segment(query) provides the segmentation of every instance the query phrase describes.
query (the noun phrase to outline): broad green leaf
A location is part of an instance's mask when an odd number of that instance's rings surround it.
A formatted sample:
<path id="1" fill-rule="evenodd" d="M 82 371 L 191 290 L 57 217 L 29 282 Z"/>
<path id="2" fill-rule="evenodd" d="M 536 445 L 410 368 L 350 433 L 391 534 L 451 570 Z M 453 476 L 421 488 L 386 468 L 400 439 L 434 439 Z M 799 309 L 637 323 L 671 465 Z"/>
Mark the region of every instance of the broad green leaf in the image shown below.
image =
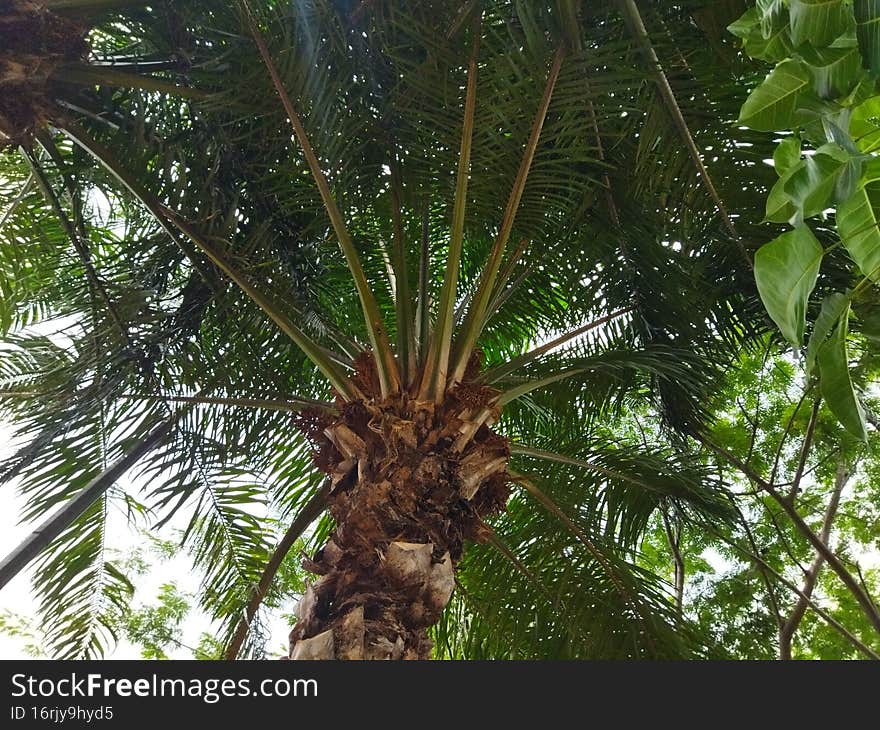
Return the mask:
<path id="1" fill-rule="evenodd" d="M 809 47 L 802 50 L 801 57 L 806 63 L 813 80 L 813 89 L 821 99 L 834 99 L 848 95 L 856 86 L 865 72 L 861 69 L 861 57 L 854 36 L 839 40 L 834 46 L 817 50 Z"/>
<path id="2" fill-rule="evenodd" d="M 851 110 L 845 109 L 833 118 L 830 116 L 823 117 L 822 121 L 826 139 L 830 142 L 836 144 L 852 156 L 860 156 L 861 152 L 855 143 L 848 131 L 851 117 Z"/>
<path id="3" fill-rule="evenodd" d="M 850 376 L 846 342 L 848 330 L 848 307 L 834 333 L 819 349 L 817 359 L 819 368 L 821 393 L 829 408 L 846 430 L 855 436 L 864 440 L 867 436 L 864 411 L 854 390 Z"/>
<path id="4" fill-rule="evenodd" d="M 837 211 L 837 226 L 842 242 L 864 275 L 875 281 L 880 280 L 880 229 L 878 229 L 878 214 L 880 214 L 880 181 L 871 181 L 857 189 L 850 198 L 841 203 Z"/>
<path id="5" fill-rule="evenodd" d="M 849 131 L 859 149 L 867 153 L 880 149 L 880 96 L 873 96 L 860 104 L 853 109 L 850 121 Z"/>
<path id="6" fill-rule="evenodd" d="M 864 66 L 876 74 L 880 74 L 880 0 L 854 0 L 853 8 L 857 25 L 856 30 Z"/>
<path id="7" fill-rule="evenodd" d="M 780 143 L 774 153 L 774 167 L 780 178 L 771 189 L 766 201 L 765 215 L 764 222 L 786 222 L 792 219 L 796 213 L 796 209 L 789 196 L 785 191 L 785 184 L 796 171 L 803 166 L 804 162 L 801 158 L 801 141 L 796 137 L 788 137 Z"/>
<path id="8" fill-rule="evenodd" d="M 730 33 L 742 39 L 743 49 L 749 57 L 766 61 L 774 64 L 790 56 L 793 49 L 791 41 L 789 24 L 781 22 L 771 29 L 769 36 L 765 37 L 762 28 L 762 23 L 757 8 L 751 8 L 743 16 L 728 27 Z"/>
<path id="9" fill-rule="evenodd" d="M 828 46 L 838 37 L 847 30 L 848 21 L 851 16 L 843 0 L 790 0 L 790 19 L 792 39 L 796 47 L 807 42 L 817 48 Z"/>
<path id="10" fill-rule="evenodd" d="M 819 348 L 823 345 L 831 331 L 835 326 L 849 305 L 850 296 L 840 293 L 832 293 L 823 300 L 820 312 L 812 328 L 806 352 L 806 375 L 810 375 L 814 368 Z"/>
<path id="11" fill-rule="evenodd" d="M 799 138 L 795 137 L 788 137 L 778 144 L 773 156 L 774 167 L 781 179 L 787 174 L 801 161 L 801 142 Z"/>
<path id="12" fill-rule="evenodd" d="M 880 157 L 871 157 L 864 162 L 863 171 L 861 182 L 865 184 L 872 183 L 880 180 Z"/>
<path id="13" fill-rule="evenodd" d="M 795 169 L 784 184 L 784 190 L 797 210 L 806 218 L 819 214 L 832 204 L 837 184 L 838 175 L 849 158 L 848 154 L 835 144 L 826 144 L 814 154 L 805 158 L 802 165 Z"/>
<path id="14" fill-rule="evenodd" d="M 798 347 L 802 344 L 804 335 L 806 311 L 809 296 L 815 285 L 823 255 L 823 248 L 808 227 L 801 226 L 760 247 L 755 256 L 755 277 L 759 293 L 768 313 L 788 341 Z"/>
<path id="15" fill-rule="evenodd" d="M 759 131 L 774 131 L 791 128 L 794 123 L 794 118 L 800 96 L 810 85 L 811 81 L 809 73 L 799 62 L 790 59 L 780 63 L 748 97 L 740 112 L 739 123 Z"/>

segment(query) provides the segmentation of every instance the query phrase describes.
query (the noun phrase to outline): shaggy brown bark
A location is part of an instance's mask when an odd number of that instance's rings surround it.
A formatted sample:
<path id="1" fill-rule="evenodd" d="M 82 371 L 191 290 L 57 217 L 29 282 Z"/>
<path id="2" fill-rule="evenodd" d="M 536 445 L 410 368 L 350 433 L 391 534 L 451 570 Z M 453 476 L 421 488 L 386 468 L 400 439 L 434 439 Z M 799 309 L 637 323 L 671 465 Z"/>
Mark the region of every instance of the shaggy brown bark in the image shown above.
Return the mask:
<path id="1" fill-rule="evenodd" d="M 87 29 L 80 22 L 51 13 L 43 3 L 32 0 L 0 0 L 0 146 L 27 144 L 37 128 L 43 125 L 57 113 L 50 89 L 50 76 L 59 64 L 84 58 L 89 48 L 85 40 Z"/>
<path id="2" fill-rule="evenodd" d="M 467 541 L 484 541 L 488 536 L 482 518 L 503 508 L 509 494 L 506 473 L 509 450 L 506 440 L 483 425 L 462 449 L 458 436 L 468 430 L 468 418 L 488 405 L 495 392 L 472 381 L 473 370 L 439 407 L 400 393 L 383 401 L 372 397 L 380 391 L 371 358 L 360 357 L 355 381 L 368 400 L 343 404 L 340 417 L 314 414 L 300 415 L 300 425 L 316 446 L 315 461 L 331 478 L 333 486 L 328 502 L 337 527 L 328 541 L 304 567 L 321 577 L 308 588 L 297 609 L 298 620 L 290 638 L 290 659 L 428 659 L 432 646 L 426 630 L 439 619 L 454 589 L 454 570 Z"/>

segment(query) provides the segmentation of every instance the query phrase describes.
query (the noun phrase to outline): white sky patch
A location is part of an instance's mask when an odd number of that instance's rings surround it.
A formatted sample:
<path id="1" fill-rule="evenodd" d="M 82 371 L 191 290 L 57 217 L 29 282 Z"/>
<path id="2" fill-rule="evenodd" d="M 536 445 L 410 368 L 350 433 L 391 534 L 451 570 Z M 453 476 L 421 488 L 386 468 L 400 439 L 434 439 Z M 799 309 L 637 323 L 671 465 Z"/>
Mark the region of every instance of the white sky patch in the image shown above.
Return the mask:
<path id="1" fill-rule="evenodd" d="M 136 589 L 132 604 L 134 608 L 155 603 L 161 584 L 174 583 L 182 593 L 198 594 L 201 578 L 193 569 L 190 557 L 182 551 L 176 557 L 160 561 L 149 555 L 143 556 L 153 565 L 145 575 L 130 577 Z M 0 487 L 0 555 L 5 556 L 31 533 L 34 523 L 18 524 L 25 500 L 19 493 L 17 479 Z M 33 571 L 30 565 L 0 591 L 0 613 L 7 611 L 31 619 L 38 618 L 38 603 L 31 586 Z M 124 514 L 112 506 L 108 511 L 107 547 L 122 556 L 144 547 L 141 533 L 130 526 Z M 192 609 L 181 626 L 183 643 L 194 647 L 203 631 L 216 636 L 216 629 L 208 617 L 190 600 Z M 267 652 L 270 658 L 281 652 L 286 645 L 290 628 L 282 615 L 266 614 L 269 637 Z M 0 633 L 0 659 L 18 659 L 31 658 L 25 650 L 27 640 Z M 107 654 L 107 658 L 122 659 L 141 659 L 139 648 L 123 640 Z M 185 508 L 182 514 L 154 534 L 160 539 L 173 540 L 188 517 Z M 7 458 L 16 448 L 10 428 L 0 423 L 0 459 Z M 164 649 L 170 658 L 191 659 L 190 650 L 170 644 Z M 124 477 L 116 487 L 136 495 L 143 485 Z"/>

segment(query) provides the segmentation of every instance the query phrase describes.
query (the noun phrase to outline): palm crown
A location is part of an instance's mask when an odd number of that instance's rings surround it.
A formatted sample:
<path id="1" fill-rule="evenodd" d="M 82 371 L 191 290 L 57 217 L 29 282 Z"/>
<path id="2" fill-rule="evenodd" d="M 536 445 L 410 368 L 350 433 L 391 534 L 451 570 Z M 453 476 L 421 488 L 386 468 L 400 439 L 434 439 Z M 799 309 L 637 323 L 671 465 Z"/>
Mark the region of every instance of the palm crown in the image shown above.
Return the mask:
<path id="1" fill-rule="evenodd" d="M 729 359 L 765 328 L 748 264 L 755 210 L 762 205 L 766 137 L 730 127 L 742 101 L 741 79 L 753 73 L 722 35 L 743 3 L 606 3 L 433 0 L 429 2 L 186 3 L 10 2 L 2 4 L 4 38 L 25 23 L 67 28 L 68 48 L 52 47 L 49 33 L 24 81 L 6 73 L 19 49 L 4 51 L 2 84 L 28 93 L 0 102 L 0 128 L 11 148 L 2 159 L 3 410 L 28 442 L 3 465 L 2 479 L 19 478 L 28 500 L 26 518 L 36 518 L 96 485 L 83 509 L 70 510 L 38 561 L 35 582 L 55 652 L 64 656 L 96 655 L 109 641 L 107 616 L 123 605 L 132 587 L 118 565 L 104 555 L 107 512 L 114 503 L 157 524 L 187 514 L 185 542 L 204 574 L 202 603 L 221 624 L 229 656 L 262 652 L 256 612 L 293 540 L 307 533 L 311 551 L 306 567 L 321 575 L 301 602 L 292 641 L 294 656 L 428 656 L 430 628 L 437 656 L 476 657 L 678 656 L 712 652 L 675 612 L 659 579 L 635 565 L 639 535 L 661 502 L 696 518 L 728 515 L 724 493 L 680 438 L 704 427 L 706 398 Z M 107 469 L 119 459 L 139 469 L 146 487 L 137 495 L 106 489 L 119 475 Z M 621 435 L 633 413 L 644 424 L 639 442 Z M 63 326 L 64 343 L 30 324 Z M 295 524 L 283 540 L 269 514 Z"/>

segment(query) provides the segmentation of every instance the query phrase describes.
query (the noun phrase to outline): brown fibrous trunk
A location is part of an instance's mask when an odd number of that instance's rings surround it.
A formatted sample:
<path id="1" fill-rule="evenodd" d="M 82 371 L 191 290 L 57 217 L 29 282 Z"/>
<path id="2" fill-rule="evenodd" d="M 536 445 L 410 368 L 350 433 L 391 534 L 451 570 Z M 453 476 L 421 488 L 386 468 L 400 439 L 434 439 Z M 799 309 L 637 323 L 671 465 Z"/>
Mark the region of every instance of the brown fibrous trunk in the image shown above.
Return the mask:
<path id="1" fill-rule="evenodd" d="M 304 566 L 320 577 L 308 587 L 297 609 L 298 620 L 290 638 L 290 659 L 428 659 L 433 648 L 426 630 L 438 621 L 454 590 L 454 570 L 468 541 L 483 542 L 488 534 L 482 518 L 503 509 L 509 493 L 506 469 L 509 453 L 507 441 L 482 424 L 464 444 L 460 434 L 473 432 L 472 417 L 490 403 L 496 392 L 472 380 L 474 371 L 439 405 L 415 400 L 403 393 L 384 399 L 370 397 L 379 391 L 370 355 L 359 357 L 354 381 L 367 398 L 341 405 L 339 417 L 309 412 L 300 416 L 300 426 L 315 445 L 315 463 L 329 475 L 333 486 L 328 505 L 337 526 L 328 541 Z"/>
<path id="2" fill-rule="evenodd" d="M 60 64 L 83 59 L 89 50 L 85 39 L 87 28 L 79 22 L 53 13 L 42 3 L 31 0 L 0 0 L 0 148 L 9 145 L 28 144 L 35 130 L 54 118 L 58 110 L 52 99 L 50 76 Z"/>

